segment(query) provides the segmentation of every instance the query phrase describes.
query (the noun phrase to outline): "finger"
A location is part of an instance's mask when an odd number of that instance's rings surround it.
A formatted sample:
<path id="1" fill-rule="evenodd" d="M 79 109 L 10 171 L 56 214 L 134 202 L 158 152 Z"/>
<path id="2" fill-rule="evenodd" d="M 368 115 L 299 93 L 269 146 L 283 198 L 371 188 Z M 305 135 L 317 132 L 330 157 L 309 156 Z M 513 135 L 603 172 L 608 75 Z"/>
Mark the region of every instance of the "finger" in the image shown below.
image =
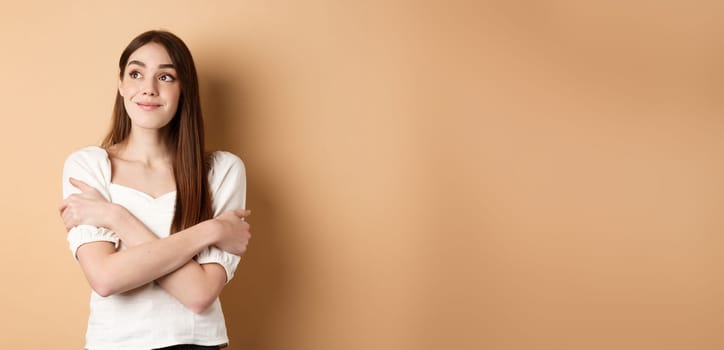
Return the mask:
<path id="1" fill-rule="evenodd" d="M 71 204 L 72 199 L 73 200 L 75 196 L 77 196 L 75 193 L 62 201 L 60 207 L 59 205 L 59 210 L 62 214 Z"/>
<path id="2" fill-rule="evenodd" d="M 72 185 L 77 188 L 83 192 L 92 191 L 90 190 L 95 190 L 95 188 L 91 186 L 80 180 L 70 177 L 69 180 L 71 184 Z"/>
<path id="3" fill-rule="evenodd" d="M 234 210 L 234 214 L 239 217 L 242 218 L 243 218 L 247 217 L 251 215 L 251 210 L 243 209 L 236 209 L 238 210 Z"/>
<path id="4" fill-rule="evenodd" d="M 62 215 L 66 208 L 67 208 L 68 204 L 67 205 L 64 201 L 59 207 L 58 209 L 60 214 Z"/>
<path id="5" fill-rule="evenodd" d="M 66 211 L 62 213 L 62 218 L 65 226 L 68 231 L 74 226 L 75 226 L 72 221 L 70 215 L 68 211 Z"/>

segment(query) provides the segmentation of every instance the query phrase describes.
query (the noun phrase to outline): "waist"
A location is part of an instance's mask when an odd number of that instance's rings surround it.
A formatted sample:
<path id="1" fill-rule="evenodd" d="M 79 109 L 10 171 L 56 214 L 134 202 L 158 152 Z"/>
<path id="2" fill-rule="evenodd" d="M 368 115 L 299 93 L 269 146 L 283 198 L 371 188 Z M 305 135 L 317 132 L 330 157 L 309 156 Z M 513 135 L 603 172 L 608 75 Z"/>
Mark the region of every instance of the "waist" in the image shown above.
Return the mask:
<path id="1" fill-rule="evenodd" d="M 162 348 L 171 344 L 193 344 L 216 345 L 228 342 L 223 314 L 218 298 L 204 313 L 198 314 L 191 311 L 155 283 L 151 283 L 143 287 L 127 293 L 105 297 L 92 293 L 90 304 L 90 313 L 86 335 L 86 344 L 89 349 L 118 348 L 141 349 Z"/>

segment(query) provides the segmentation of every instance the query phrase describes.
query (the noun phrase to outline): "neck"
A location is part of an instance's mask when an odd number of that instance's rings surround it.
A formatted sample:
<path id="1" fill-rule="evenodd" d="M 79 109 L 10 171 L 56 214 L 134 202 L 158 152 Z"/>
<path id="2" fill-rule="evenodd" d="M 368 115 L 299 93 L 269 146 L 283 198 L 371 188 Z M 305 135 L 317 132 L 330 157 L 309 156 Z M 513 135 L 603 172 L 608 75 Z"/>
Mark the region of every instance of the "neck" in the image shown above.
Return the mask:
<path id="1" fill-rule="evenodd" d="M 141 162 L 150 165 L 160 162 L 170 162 L 173 156 L 171 149 L 162 134 L 162 130 L 145 130 L 133 128 L 127 139 L 126 139 L 118 150 L 117 156 L 126 160 Z"/>

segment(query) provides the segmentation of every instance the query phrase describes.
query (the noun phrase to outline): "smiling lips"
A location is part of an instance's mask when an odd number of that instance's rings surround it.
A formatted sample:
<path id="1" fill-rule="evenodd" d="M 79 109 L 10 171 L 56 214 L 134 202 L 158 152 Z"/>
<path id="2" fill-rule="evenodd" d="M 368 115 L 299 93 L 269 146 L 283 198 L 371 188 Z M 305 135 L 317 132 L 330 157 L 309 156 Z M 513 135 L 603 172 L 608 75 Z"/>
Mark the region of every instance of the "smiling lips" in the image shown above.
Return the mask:
<path id="1" fill-rule="evenodd" d="M 140 109 L 148 111 L 151 111 L 159 108 L 160 106 L 161 108 L 161 104 L 154 103 L 148 102 L 137 102 L 136 104 L 138 105 Z"/>

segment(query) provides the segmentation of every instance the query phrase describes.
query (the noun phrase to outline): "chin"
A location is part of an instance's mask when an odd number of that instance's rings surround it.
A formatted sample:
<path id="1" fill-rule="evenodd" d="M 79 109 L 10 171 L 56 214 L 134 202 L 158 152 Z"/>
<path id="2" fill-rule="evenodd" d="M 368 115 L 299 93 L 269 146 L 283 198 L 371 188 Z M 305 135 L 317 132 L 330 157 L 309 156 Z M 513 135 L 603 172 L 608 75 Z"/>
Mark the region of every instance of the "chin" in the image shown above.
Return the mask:
<path id="1" fill-rule="evenodd" d="M 161 129 L 168 125 L 170 121 L 170 120 L 163 122 L 156 120 L 151 121 L 147 120 L 133 120 L 132 118 L 132 126 L 137 128 L 146 129 Z"/>

